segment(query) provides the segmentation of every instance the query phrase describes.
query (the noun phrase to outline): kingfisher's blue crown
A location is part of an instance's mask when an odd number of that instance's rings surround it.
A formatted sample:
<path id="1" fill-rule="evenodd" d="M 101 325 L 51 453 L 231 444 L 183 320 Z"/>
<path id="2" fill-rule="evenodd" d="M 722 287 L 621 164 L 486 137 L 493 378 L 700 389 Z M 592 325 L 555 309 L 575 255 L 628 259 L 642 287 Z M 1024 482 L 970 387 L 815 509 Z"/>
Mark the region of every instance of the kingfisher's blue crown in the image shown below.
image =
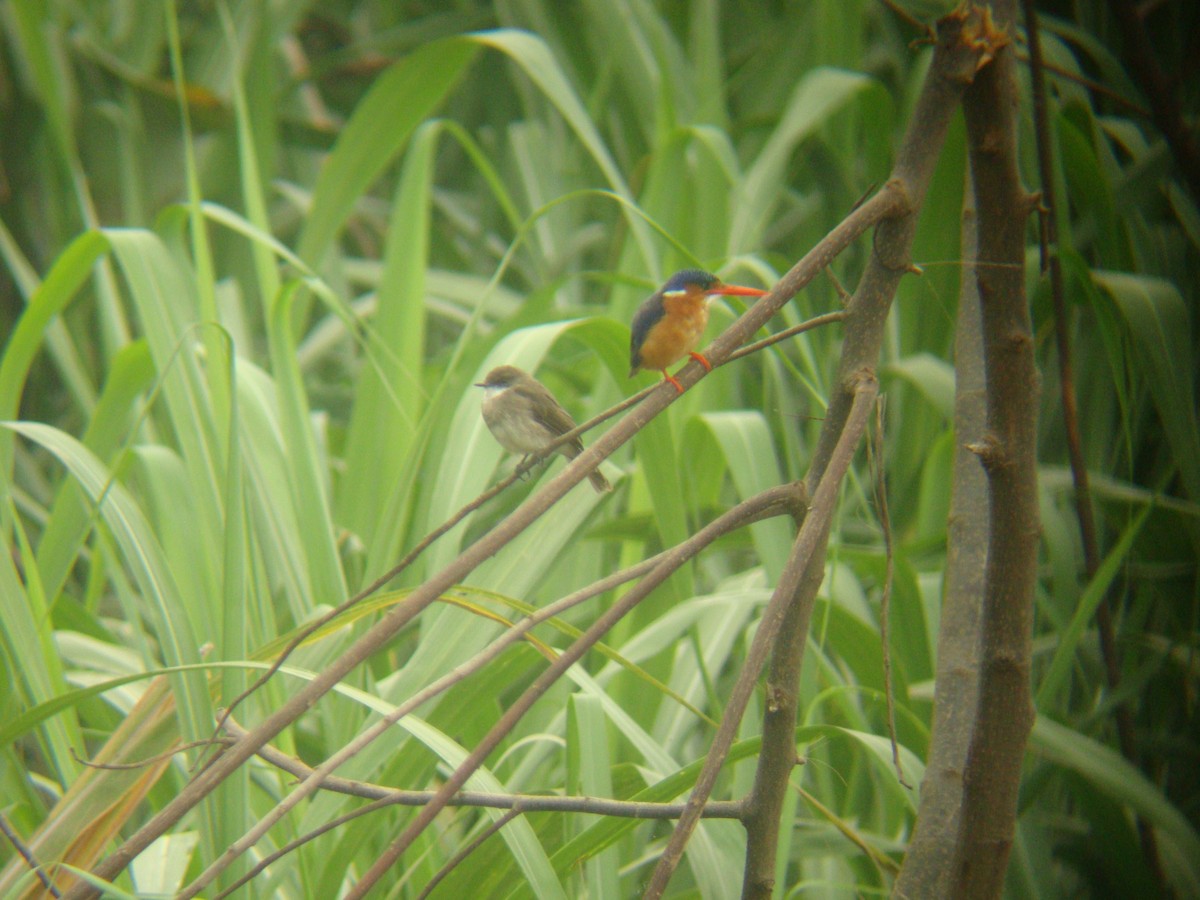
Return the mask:
<path id="1" fill-rule="evenodd" d="M 666 283 L 663 288 L 663 292 L 684 291 L 691 287 L 695 287 L 702 291 L 707 291 L 720 281 L 715 275 L 700 269 L 686 269 L 675 273 Z"/>

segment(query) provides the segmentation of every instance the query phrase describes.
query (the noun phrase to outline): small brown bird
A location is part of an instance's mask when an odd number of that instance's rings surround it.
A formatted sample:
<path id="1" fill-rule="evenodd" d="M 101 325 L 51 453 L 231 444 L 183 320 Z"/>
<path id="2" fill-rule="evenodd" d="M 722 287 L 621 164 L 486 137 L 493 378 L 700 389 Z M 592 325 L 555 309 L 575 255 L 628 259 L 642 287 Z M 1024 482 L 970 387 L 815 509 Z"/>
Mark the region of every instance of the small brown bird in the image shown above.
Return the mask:
<path id="1" fill-rule="evenodd" d="M 486 389 L 481 411 L 485 423 L 499 444 L 510 452 L 528 455 L 539 452 L 555 439 L 576 427 L 576 423 L 548 389 L 533 377 L 517 367 L 506 365 L 492 369 L 483 382 L 475 385 Z M 572 460 L 583 451 L 582 442 L 577 438 L 558 447 L 557 452 Z M 588 477 L 596 492 L 611 491 L 611 485 L 598 470 L 590 473 Z"/>
<path id="2" fill-rule="evenodd" d="M 688 269 L 676 273 L 656 292 L 640 305 L 633 318 L 631 332 L 631 378 L 642 369 L 658 370 L 682 394 L 683 386 L 665 369 L 686 355 L 690 355 L 711 371 L 712 366 L 703 355 L 694 351 L 708 323 L 708 298 L 714 295 L 762 296 L 768 292 L 760 289 L 725 284 L 713 274 L 697 269 Z"/>

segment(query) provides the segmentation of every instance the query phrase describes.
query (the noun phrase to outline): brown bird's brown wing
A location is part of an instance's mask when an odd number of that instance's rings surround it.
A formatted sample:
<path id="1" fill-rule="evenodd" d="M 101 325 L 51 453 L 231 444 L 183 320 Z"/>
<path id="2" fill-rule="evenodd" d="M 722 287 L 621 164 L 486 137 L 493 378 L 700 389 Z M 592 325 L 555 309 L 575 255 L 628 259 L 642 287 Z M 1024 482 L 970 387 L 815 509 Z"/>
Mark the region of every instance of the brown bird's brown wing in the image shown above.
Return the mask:
<path id="1" fill-rule="evenodd" d="M 557 437 L 577 427 L 575 421 L 557 401 L 549 390 L 539 383 L 537 386 L 542 399 L 551 401 L 533 404 L 533 418 Z M 597 493 L 611 490 L 611 485 L 602 473 L 597 470 L 588 475 L 589 481 Z M 562 454 L 572 459 L 583 451 L 582 441 L 577 438 L 558 449 Z"/>
<path id="2" fill-rule="evenodd" d="M 575 428 L 576 424 L 572 418 L 558 402 L 551 392 L 539 383 L 536 387 L 541 388 L 538 392 L 542 401 L 533 405 L 532 414 L 537 422 L 557 437 Z M 573 456 L 582 451 L 582 442 L 577 439 L 560 448 L 562 452 L 575 451 L 567 454 Z"/>

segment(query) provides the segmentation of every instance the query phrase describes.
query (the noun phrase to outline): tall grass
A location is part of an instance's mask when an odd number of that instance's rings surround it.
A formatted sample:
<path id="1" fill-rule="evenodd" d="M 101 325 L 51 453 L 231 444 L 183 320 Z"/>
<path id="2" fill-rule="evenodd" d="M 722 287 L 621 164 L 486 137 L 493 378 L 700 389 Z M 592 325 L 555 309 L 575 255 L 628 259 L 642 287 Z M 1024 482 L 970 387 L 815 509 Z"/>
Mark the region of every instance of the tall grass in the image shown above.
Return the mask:
<path id="1" fill-rule="evenodd" d="M 283 638 L 365 585 L 512 465 L 482 426 L 474 381 L 502 361 L 534 370 L 581 421 L 651 380 L 626 381 L 627 323 L 635 305 L 673 270 L 699 264 L 733 280 L 769 285 L 885 176 L 928 54 L 882 5 L 618 2 L 461 4 L 440 13 L 368 1 L 321 10 L 303 3 L 156 6 L 13 1 L 0 10 L 7 95 L 0 158 L 9 191 L 0 204 L 0 322 L 5 334 L 0 370 L 0 635 L 5 675 L 0 693 L 1 811 L 42 860 L 87 864 L 179 789 L 198 753 L 137 773 L 86 769 L 79 760 L 122 750 L 134 760 L 210 734 L 217 711 L 256 677 Z M 1111 894 L 1151 883 L 1131 823 L 1136 810 L 1159 829 L 1167 878 L 1185 894 L 1200 882 L 1194 765 L 1200 457 L 1195 398 L 1198 213 L 1157 133 L 1137 115 L 1058 78 L 1052 116 L 1068 208 L 1061 213 L 1086 452 L 1111 561 L 1091 584 L 1084 580 L 1049 341 L 1042 354 L 1042 558 L 1034 664 L 1039 717 L 1030 748 L 1010 894 Z M 839 354 L 837 329 L 819 329 L 716 372 L 604 466 L 615 493 L 574 492 L 279 739 L 280 748 L 317 763 L 393 704 L 470 657 L 524 604 L 540 606 L 683 537 L 735 501 L 804 472 Z M 525 720 L 472 789 L 669 799 L 686 790 L 791 538 L 785 525 L 768 522 L 718 545 L 661 588 Z M 916 795 L 897 784 L 887 740 L 878 616 L 885 553 L 865 462 L 844 493 L 802 685 L 800 751 L 778 879 L 781 893 L 884 893 L 915 821 Z M 944 151 L 914 246 L 923 275 L 903 282 L 880 366 L 888 399 L 884 445 L 896 555 L 891 648 L 904 772 L 918 784 L 927 752 L 953 438 L 953 325 L 958 292 L 964 148 L 959 128 Z M 654 823 L 538 812 L 510 823 L 448 875 L 439 896 L 626 896 L 635 894 L 666 831 Z M 462 758 L 544 661 L 527 645 L 428 705 L 338 774 L 399 787 L 425 788 Z M 129 873 L 128 889 L 171 892 L 215 858 L 287 790 L 291 778 L 259 764 L 232 780 Z M 258 877 L 254 896 L 333 896 L 383 850 L 409 814 L 392 807 L 310 841 Z M 1049 23 L 1052 60 L 1135 100 L 1104 17 Z M 675 889 L 714 897 L 738 894 L 744 838 L 734 823 L 705 822 Z M 320 630 L 236 715 L 253 723 L 346 647 L 363 619 Z M 500 813 L 459 811 L 442 819 L 405 863 L 393 895 L 411 895 Z M 522 482 L 443 537 L 361 616 L 393 603 L 499 519 L 532 485 Z M 853 286 L 868 247 L 855 247 L 783 315 L 780 328 L 839 306 L 836 281 Z M 1105 595 L 1116 597 L 1125 693 L 1105 691 L 1090 613 Z M 360 804 L 322 793 L 269 833 L 262 854 Z M 1139 766 L 1113 751 L 1112 704 L 1137 698 Z M 753 776 L 757 710 L 725 771 L 724 795 L 740 797 Z M 1029 277 L 1040 338 L 1050 315 L 1031 230 Z M 31 877 L 6 845 L 5 893 Z M 567 616 L 560 629 L 594 619 L 595 602 Z M 711 335 L 737 310 L 717 305 Z"/>

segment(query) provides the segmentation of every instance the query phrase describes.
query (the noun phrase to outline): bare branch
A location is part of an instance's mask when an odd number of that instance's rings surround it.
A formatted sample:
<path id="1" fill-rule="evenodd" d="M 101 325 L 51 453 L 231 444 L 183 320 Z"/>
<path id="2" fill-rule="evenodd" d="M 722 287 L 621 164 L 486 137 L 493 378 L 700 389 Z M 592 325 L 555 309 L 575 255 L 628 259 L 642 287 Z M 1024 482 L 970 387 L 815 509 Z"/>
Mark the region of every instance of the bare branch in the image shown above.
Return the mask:
<path id="1" fill-rule="evenodd" d="M 961 225 L 963 258 L 968 262 L 962 274 L 955 337 L 956 380 L 954 426 L 957 443 L 953 468 L 951 507 L 949 512 L 945 585 L 937 646 L 932 736 L 915 828 L 899 875 L 892 889 L 896 898 L 945 897 L 949 892 L 961 808 L 962 778 L 974 720 L 978 674 L 979 608 L 986 562 L 988 503 L 986 480 L 977 460 L 965 445 L 979 441 L 985 428 L 984 372 L 981 315 L 975 272 L 971 264 L 976 256 L 976 213 L 968 176 Z"/>
<path id="2" fill-rule="evenodd" d="M 979 446 L 990 495 L 989 540 L 985 588 L 981 617 L 981 663 L 978 702 L 964 777 L 963 803 L 952 897 L 999 896 L 1013 840 L 1024 747 L 1033 721 L 1030 675 L 1030 649 L 1038 541 L 1038 513 L 1036 483 L 1036 429 L 1038 381 L 1023 271 L 1015 265 L 1024 261 L 1026 220 L 1035 203 L 1021 185 L 1016 156 L 1016 77 L 1011 48 L 1001 45 L 963 98 L 979 228 L 977 281 L 981 303 L 986 374 L 987 429 Z M 1015 1 L 994 4 L 998 28 L 1014 28 Z"/>
<path id="3" fill-rule="evenodd" d="M 677 818 L 685 804 L 623 801 L 597 797 L 521 794 L 496 794 L 483 792 L 461 791 L 452 797 L 446 806 L 503 809 L 519 809 L 524 812 L 546 812 L 582 813 L 651 820 Z M 322 778 L 321 790 L 372 800 L 387 800 L 391 805 L 422 806 L 434 799 L 435 791 L 404 790 L 330 775 Z M 317 770 L 267 744 L 257 754 L 263 760 L 304 782 Z M 744 801 L 711 802 L 702 814 L 710 818 L 739 818 L 744 810 Z M 235 739 L 243 736 L 248 732 L 230 718 L 225 729 Z"/>
<path id="4" fill-rule="evenodd" d="M 938 45 L 889 184 L 896 185 L 909 199 L 903 214 L 883 223 L 876 232 L 867 269 L 847 307 L 848 316 L 838 376 L 805 483 L 825 483 L 824 475 L 847 429 L 863 374 L 874 372 L 882 343 L 885 322 L 901 276 L 913 270 L 910 254 L 918 213 L 949 124 L 964 91 L 991 46 L 976 39 L 986 16 L 964 7 L 938 22 Z M 747 859 L 742 890 L 745 897 L 769 897 L 773 891 L 780 802 L 794 749 L 784 744 L 785 722 L 796 713 L 784 702 L 768 706 L 751 816 L 747 820 Z M 808 625 L 806 609 L 816 591 L 823 569 L 824 536 L 820 553 L 811 561 L 802 590 L 797 592 L 796 611 L 789 611 L 789 623 L 774 651 L 769 692 L 793 705 Z M 660 867 L 677 865 L 675 859 L 660 861 Z M 775 672 L 791 681 L 776 681 Z M 778 736 L 768 741 L 768 730 Z"/>

